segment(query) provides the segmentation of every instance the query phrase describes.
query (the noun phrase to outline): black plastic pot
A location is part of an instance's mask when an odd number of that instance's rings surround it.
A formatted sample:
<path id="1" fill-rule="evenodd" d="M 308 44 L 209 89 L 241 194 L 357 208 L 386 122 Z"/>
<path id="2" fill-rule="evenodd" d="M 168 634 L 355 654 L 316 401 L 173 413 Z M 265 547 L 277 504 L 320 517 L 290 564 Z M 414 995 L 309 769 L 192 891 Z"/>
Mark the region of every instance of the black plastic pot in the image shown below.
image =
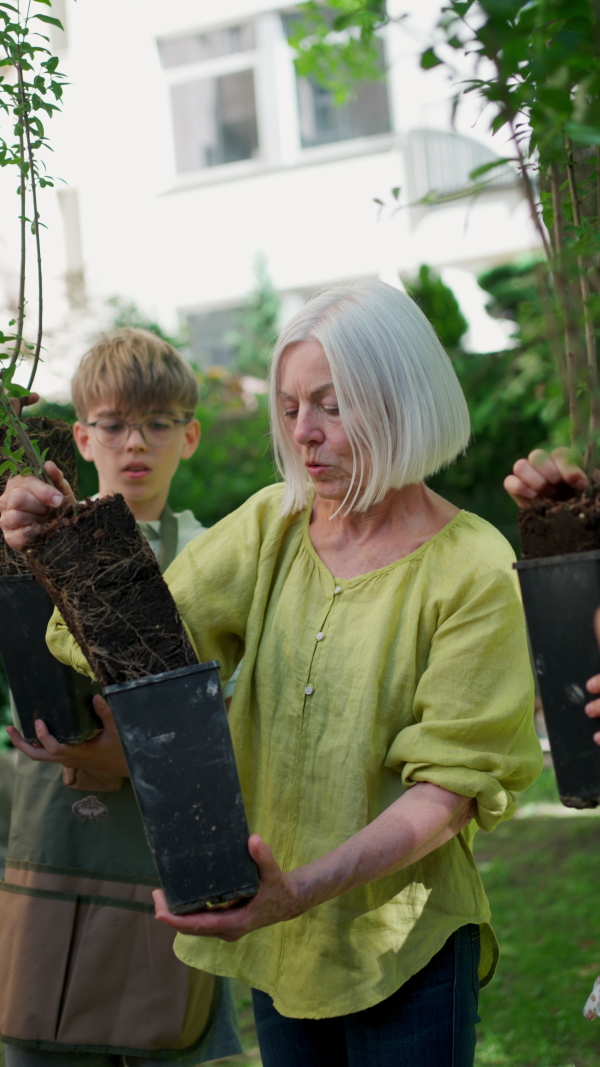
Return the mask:
<path id="1" fill-rule="evenodd" d="M 538 679 L 560 798 L 567 807 L 590 808 L 600 805 L 600 747 L 593 742 L 593 734 L 600 729 L 600 721 L 587 718 L 583 708 L 592 698 L 584 685 L 592 675 L 600 673 L 600 654 L 593 628 L 593 616 L 600 603 L 600 550 L 515 562 L 521 587 L 531 646 Z"/>
<path id="2" fill-rule="evenodd" d="M 258 888 L 257 871 L 247 849 L 248 829 L 216 660 L 137 680 L 105 687 L 104 694 L 113 712 L 146 832 L 169 907 L 178 915 L 254 895 Z"/>
<path id="3" fill-rule="evenodd" d="M 64 743 L 77 743 L 91 738 L 103 725 L 93 711 L 92 696 L 101 690 L 96 684 L 55 659 L 48 649 L 45 640 L 47 626 L 53 610 L 53 605 L 47 593 L 31 574 L 19 574 L 0 578 L 0 652 L 18 715 L 22 734 L 28 742 L 37 741 L 34 726 L 35 719 L 42 719 L 55 738 Z"/>

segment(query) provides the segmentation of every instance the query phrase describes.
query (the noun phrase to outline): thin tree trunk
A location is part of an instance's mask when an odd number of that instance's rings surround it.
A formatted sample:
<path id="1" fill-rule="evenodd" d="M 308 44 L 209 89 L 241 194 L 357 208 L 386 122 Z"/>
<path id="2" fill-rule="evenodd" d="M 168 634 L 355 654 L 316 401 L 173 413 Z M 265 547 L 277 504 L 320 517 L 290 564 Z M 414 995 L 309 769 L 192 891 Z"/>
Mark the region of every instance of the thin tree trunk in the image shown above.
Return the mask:
<path id="1" fill-rule="evenodd" d="M 26 96 L 24 87 L 22 70 L 19 65 L 18 70 L 19 83 L 23 105 L 23 120 L 29 167 L 33 213 L 33 220 L 32 224 L 36 243 L 37 275 L 38 299 L 38 325 L 36 343 L 33 358 L 33 365 L 27 388 L 30 389 L 36 374 L 40 358 L 43 329 L 43 286 L 39 218 L 37 203 L 37 192 L 35 162 L 31 145 L 31 134 L 26 104 Z"/>
<path id="2" fill-rule="evenodd" d="M 22 169 L 19 192 L 20 200 L 20 256 L 19 289 L 15 343 L 9 366 L 15 365 L 21 353 L 25 312 L 26 251 L 26 179 Z M 24 160 L 24 137 L 20 133 L 20 158 Z"/>
<path id="3" fill-rule="evenodd" d="M 560 195 L 560 182 L 556 164 L 551 164 L 550 169 L 550 180 L 553 208 L 554 255 L 550 254 L 550 266 L 553 271 L 554 284 L 564 321 L 564 341 L 567 390 L 570 425 L 571 442 L 574 446 L 580 441 L 583 429 L 577 393 L 577 366 L 578 338 L 571 314 L 567 280 L 565 276 L 565 258 Z"/>
<path id="4" fill-rule="evenodd" d="M 23 449 L 28 462 L 36 475 L 49 484 L 53 485 L 52 479 L 45 471 L 40 461 L 41 458 L 27 434 L 20 420 L 14 411 L 10 399 L 0 381 L 0 406 L 3 410 L 5 419 L 19 444 Z M 5 452 L 7 459 L 9 454 Z"/>
<path id="5" fill-rule="evenodd" d="M 600 398 L 598 394 L 598 369 L 594 325 L 590 309 L 590 291 L 585 264 L 582 255 L 577 255 L 577 262 L 586 344 L 587 385 L 589 392 L 589 434 L 585 454 L 585 467 L 591 473 L 595 466 L 598 434 L 600 430 Z M 571 145 L 565 138 L 567 153 L 567 171 L 574 224 L 578 229 L 581 224 L 581 217 L 575 170 Z"/>

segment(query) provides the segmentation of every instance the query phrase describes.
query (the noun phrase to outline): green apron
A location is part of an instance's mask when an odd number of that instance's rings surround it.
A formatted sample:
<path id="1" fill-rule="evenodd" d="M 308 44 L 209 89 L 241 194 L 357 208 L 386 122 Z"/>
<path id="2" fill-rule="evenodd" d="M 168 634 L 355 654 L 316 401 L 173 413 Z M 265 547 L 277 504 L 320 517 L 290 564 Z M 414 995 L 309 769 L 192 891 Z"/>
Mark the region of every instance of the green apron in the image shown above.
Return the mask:
<path id="1" fill-rule="evenodd" d="M 159 882 L 130 782 L 117 776 L 65 771 L 58 764 L 36 763 L 19 753 L 14 792 L 5 880 L 0 883 L 0 957 L 4 974 L 0 986 L 0 1040 L 55 1051 L 101 1051 L 172 1060 L 201 1046 L 219 1011 L 227 1011 L 230 998 L 222 996 L 223 980 L 184 965 L 173 955 L 173 932 L 155 920 L 151 893 Z M 154 548 L 163 572 L 178 552 L 178 519 L 167 505 L 161 517 L 160 534 L 148 523 L 138 524 Z M 212 1055 L 223 1056 L 240 1051 L 234 1020 L 218 1020 L 226 1037 L 223 1048 Z"/>

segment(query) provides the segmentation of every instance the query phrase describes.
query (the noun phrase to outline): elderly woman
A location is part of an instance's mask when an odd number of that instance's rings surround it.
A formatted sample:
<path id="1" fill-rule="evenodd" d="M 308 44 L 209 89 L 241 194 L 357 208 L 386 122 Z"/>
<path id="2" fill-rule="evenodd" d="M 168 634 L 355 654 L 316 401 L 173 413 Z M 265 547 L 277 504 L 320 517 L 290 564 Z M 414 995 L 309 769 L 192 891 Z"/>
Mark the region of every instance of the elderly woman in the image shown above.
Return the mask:
<path id="1" fill-rule="evenodd" d="M 274 447 L 283 482 L 261 491 L 183 551 L 166 576 L 202 659 L 219 659 L 226 678 L 244 658 L 229 717 L 250 827 L 249 849 L 260 871 L 260 892 L 241 908 L 175 918 L 157 893 L 157 917 L 179 931 L 174 950 L 186 962 L 218 974 L 235 976 L 251 985 L 264 1067 L 469 1067 L 473 1063 L 478 990 L 493 974 L 498 954 L 486 897 L 473 859 L 472 840 L 478 826 L 488 831 L 515 811 L 515 793 L 533 781 L 542 763 L 532 721 L 532 686 L 521 606 L 511 570 L 512 550 L 495 529 L 437 496 L 424 480 L 463 452 L 469 437 L 468 413 L 460 385 L 435 333 L 411 298 L 380 282 L 364 281 L 332 288 L 311 300 L 286 327 L 275 350 L 271 378 Z M 26 543 L 27 528 L 51 502 L 52 488 L 28 481 L 17 485 L 4 503 L 3 530 L 15 548 Z M 60 624 L 50 636 L 55 653 L 83 669 L 81 653 Z"/>

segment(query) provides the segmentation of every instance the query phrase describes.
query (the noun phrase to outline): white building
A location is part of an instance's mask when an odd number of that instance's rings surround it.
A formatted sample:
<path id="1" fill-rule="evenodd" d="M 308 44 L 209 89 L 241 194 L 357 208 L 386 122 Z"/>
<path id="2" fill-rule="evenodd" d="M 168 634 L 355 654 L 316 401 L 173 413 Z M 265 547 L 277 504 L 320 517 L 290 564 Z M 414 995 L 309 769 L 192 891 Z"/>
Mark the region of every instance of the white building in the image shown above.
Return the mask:
<path id="1" fill-rule="evenodd" d="M 424 262 L 442 269 L 474 320 L 473 347 L 493 346 L 501 340 L 478 335 L 477 308 L 469 299 L 477 271 L 526 252 L 537 243 L 515 180 L 507 170 L 476 200 L 458 200 L 443 206 L 411 206 L 431 190 L 447 195 L 465 187 L 470 169 L 504 151 L 486 134 L 487 121 L 462 111 L 456 132 L 450 126 L 451 85 L 442 71 L 421 72 L 417 55 L 440 6 L 432 0 L 411 0 L 399 7 L 415 10 L 409 25 L 390 25 L 381 37 L 386 80 L 360 86 L 355 99 L 342 110 L 334 108 L 330 93 L 297 78 L 284 27 L 291 8 L 263 0 L 54 0 L 53 11 L 66 26 L 52 38 L 68 80 L 63 111 L 48 126 L 54 153 L 48 166 L 67 183 L 42 193 L 46 287 L 46 363 L 37 381 L 46 394 L 64 390 L 70 371 L 102 317 L 103 302 L 114 294 L 131 301 L 171 329 L 187 319 L 194 357 L 209 363 L 228 356 L 223 339 L 253 285 L 256 253 L 263 253 L 287 315 L 317 286 L 349 276 L 370 274 L 396 284 Z M 5 305 L 14 305 L 16 290 L 17 199 L 12 192 L 15 177 L 3 175 L 0 238 L 0 287 Z M 400 187 L 398 211 L 390 190 Z"/>

